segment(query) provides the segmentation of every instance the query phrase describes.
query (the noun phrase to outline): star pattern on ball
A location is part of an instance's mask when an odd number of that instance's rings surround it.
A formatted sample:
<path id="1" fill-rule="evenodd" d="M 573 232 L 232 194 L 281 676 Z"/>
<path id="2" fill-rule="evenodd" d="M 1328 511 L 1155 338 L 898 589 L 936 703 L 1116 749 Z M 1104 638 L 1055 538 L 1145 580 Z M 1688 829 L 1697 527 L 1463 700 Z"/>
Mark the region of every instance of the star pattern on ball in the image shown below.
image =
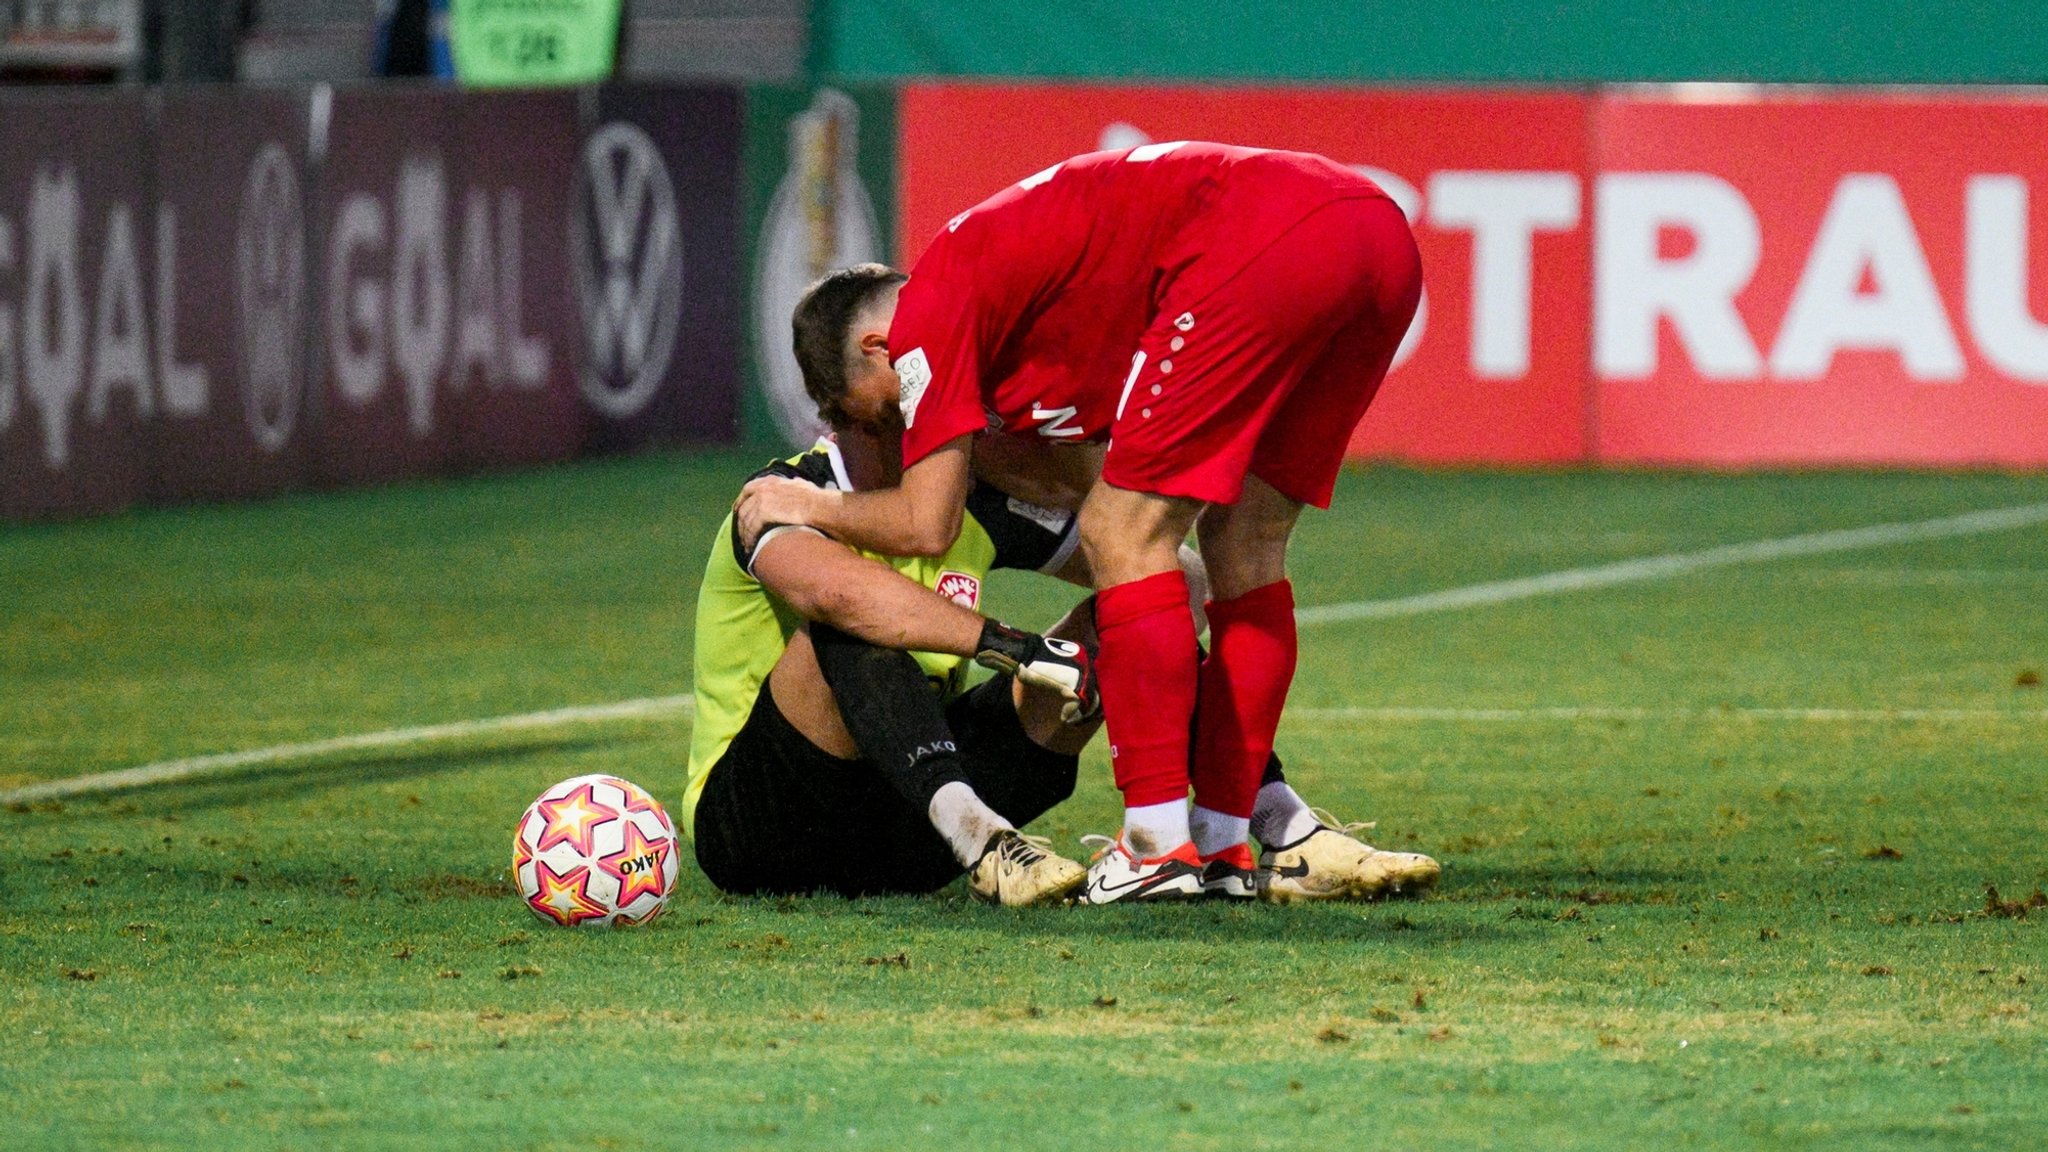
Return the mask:
<path id="1" fill-rule="evenodd" d="M 638 926 L 648 924 L 663 914 L 667 908 L 666 902 L 656 905 L 646 912 L 636 916 L 625 913 L 619 913 L 615 923 L 621 926 Z"/>
<path id="2" fill-rule="evenodd" d="M 673 826 L 662 806 L 648 792 L 631 782 L 615 777 L 606 777 L 604 781 L 618 787 L 627 798 L 626 811 L 630 813 L 653 813 L 659 822 L 673 834 Z"/>
<path id="3" fill-rule="evenodd" d="M 568 844 L 587 857 L 594 853 L 594 831 L 599 825 L 622 816 L 618 810 L 600 802 L 595 797 L 593 783 L 584 783 L 561 798 L 540 801 L 536 806 L 545 823 L 534 849 L 536 854 L 544 853 L 557 844 Z"/>
<path id="4" fill-rule="evenodd" d="M 523 834 L 523 821 L 522 828 L 515 829 L 513 871 L 516 876 L 523 866 L 534 858 L 533 852 L 527 843 Z"/>
<path id="5" fill-rule="evenodd" d="M 600 919 L 608 914 L 608 910 L 588 894 L 590 871 L 587 866 L 577 866 L 565 874 L 557 874 L 544 859 L 537 861 L 536 874 L 537 891 L 528 900 L 529 905 L 537 911 L 563 925 L 572 926 L 588 920 Z"/>
<path id="6" fill-rule="evenodd" d="M 624 835 L 621 851 L 601 857 L 597 865 L 617 880 L 619 885 L 617 905 L 622 908 L 629 906 L 642 894 L 663 895 L 665 866 L 669 854 L 674 848 L 673 841 L 665 837 L 652 841 L 647 839 L 633 820 L 623 821 Z M 639 866 L 626 870 L 637 862 Z"/>

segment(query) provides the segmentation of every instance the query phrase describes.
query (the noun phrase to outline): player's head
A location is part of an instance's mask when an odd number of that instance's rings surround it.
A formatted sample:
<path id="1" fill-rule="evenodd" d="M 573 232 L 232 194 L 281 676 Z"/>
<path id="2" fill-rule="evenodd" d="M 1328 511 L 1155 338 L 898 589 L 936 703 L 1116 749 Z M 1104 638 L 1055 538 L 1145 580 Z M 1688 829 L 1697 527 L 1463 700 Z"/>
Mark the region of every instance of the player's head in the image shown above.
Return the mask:
<path id="1" fill-rule="evenodd" d="M 816 404 L 821 419 L 835 428 L 859 428 L 880 434 L 902 434 L 897 404 L 897 380 L 888 355 L 887 336 L 899 287 L 908 277 L 880 263 L 867 263 L 832 271 L 810 286 L 796 305 L 792 321 L 794 350 L 807 393 Z"/>

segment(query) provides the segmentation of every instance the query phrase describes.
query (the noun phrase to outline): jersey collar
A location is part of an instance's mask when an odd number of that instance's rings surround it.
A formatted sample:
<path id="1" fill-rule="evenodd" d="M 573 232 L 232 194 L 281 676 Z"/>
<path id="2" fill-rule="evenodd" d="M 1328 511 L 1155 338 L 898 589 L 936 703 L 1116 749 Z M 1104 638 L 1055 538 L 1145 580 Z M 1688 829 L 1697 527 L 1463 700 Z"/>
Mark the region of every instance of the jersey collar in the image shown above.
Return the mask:
<path id="1" fill-rule="evenodd" d="M 828 435 L 821 435 L 814 445 L 814 450 L 824 450 L 832 468 L 835 480 L 839 488 L 844 491 L 854 491 L 843 457 L 835 438 Z"/>

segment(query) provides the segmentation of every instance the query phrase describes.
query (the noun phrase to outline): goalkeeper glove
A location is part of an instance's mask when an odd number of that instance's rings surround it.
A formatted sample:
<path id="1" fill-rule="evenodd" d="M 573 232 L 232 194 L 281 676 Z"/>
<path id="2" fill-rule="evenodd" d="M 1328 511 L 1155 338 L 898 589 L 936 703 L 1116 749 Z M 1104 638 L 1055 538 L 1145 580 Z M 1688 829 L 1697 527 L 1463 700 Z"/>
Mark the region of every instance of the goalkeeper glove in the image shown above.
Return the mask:
<path id="1" fill-rule="evenodd" d="M 1062 720 L 1069 724 L 1079 724 L 1094 718 L 1101 711 L 1094 667 L 1094 653 L 1082 644 L 1015 629 L 994 620 L 985 621 L 974 659 L 981 665 L 1013 675 L 1027 684 L 1055 691 L 1068 701 L 1062 709 Z"/>

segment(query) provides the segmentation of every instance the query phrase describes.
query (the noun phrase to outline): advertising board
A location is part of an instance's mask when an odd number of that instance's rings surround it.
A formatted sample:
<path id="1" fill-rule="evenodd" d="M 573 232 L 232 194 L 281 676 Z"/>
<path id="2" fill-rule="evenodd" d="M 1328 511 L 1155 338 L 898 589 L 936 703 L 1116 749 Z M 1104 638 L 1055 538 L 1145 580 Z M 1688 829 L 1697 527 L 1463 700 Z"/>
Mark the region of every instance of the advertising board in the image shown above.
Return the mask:
<path id="1" fill-rule="evenodd" d="M 906 89 L 901 117 L 903 258 L 910 260 L 945 220 L 1005 185 L 1075 152 L 1189 137 L 1320 152 L 1369 172 L 1408 212 L 1425 260 L 1426 303 L 1388 381 L 1351 442 L 1354 456 L 1428 463 L 1551 464 L 1586 460 L 1627 465 L 2040 467 L 2048 460 L 2048 261 L 2033 257 L 2047 219 L 2035 190 L 2048 187 L 2048 100 L 2032 93 L 1827 92 L 1710 86 L 1615 90 L 1596 97 L 1528 93 L 922 83 Z"/>
<path id="2" fill-rule="evenodd" d="M 740 96 L 735 88 L 655 85 L 600 90 L 463 93 L 422 85 L 296 90 L 190 88 L 98 94 L 8 94 L 0 106 L 0 520 L 90 514 L 140 503 L 251 497 L 313 485 L 344 486 L 533 464 L 599 451 L 736 439 L 740 347 Z"/>
<path id="3" fill-rule="evenodd" d="M 904 90 L 900 119 L 902 257 L 909 262 L 950 217 L 1017 180 L 1075 153 L 1177 139 L 1198 139 L 1322 153 L 1374 177 L 1409 214 L 1424 260 L 1427 297 L 1394 368 L 1352 441 L 1353 455 L 1438 463 L 1556 464 L 1581 460 L 1586 455 L 1587 252 L 1581 195 L 1587 164 L 1588 98 L 1569 94 L 967 84 L 912 84 Z"/>
<path id="4" fill-rule="evenodd" d="M 1600 173 L 1593 192 L 1595 453 L 1602 461 L 1634 464 L 2048 466 L 2048 267 L 2047 249 L 2048 101 L 2008 93 L 1993 97 L 1874 94 L 1830 97 L 1804 92 L 1705 101 L 1619 96 L 1602 101 L 1595 123 Z"/>
<path id="5" fill-rule="evenodd" d="M 160 416 L 181 413 L 195 402 L 186 360 L 191 333 L 178 331 L 157 267 L 164 220 L 150 194 L 148 126 L 142 101 L 94 94 L 65 94 L 11 99 L 0 119 L 0 518 L 114 510 L 142 499 L 149 490 L 146 426 Z"/>

